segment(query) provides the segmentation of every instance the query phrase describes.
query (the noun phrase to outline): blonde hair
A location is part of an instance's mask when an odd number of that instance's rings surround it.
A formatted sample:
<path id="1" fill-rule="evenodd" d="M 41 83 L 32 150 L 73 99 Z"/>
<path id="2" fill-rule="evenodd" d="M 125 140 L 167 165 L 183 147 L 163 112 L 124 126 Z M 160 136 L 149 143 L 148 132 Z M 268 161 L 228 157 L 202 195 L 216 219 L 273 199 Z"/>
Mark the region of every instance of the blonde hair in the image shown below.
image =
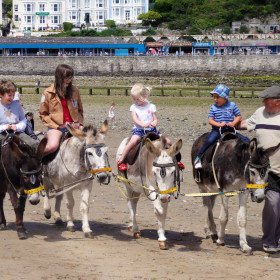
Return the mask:
<path id="1" fill-rule="evenodd" d="M 139 98 L 142 102 L 149 102 L 148 99 L 150 93 L 152 88 L 151 87 L 147 87 L 140 83 L 137 83 L 132 87 L 130 95 L 131 95 L 131 97 Z"/>

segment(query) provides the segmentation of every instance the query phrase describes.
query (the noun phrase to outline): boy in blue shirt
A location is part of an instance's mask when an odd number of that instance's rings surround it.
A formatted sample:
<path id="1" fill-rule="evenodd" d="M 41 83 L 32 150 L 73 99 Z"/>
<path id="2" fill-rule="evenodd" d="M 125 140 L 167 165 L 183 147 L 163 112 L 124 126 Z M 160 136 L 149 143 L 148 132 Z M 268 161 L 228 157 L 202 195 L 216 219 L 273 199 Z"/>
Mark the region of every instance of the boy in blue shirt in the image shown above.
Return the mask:
<path id="1" fill-rule="evenodd" d="M 227 86 L 219 84 L 210 94 L 213 95 L 214 101 L 216 103 L 211 106 L 208 116 L 209 124 L 212 125 L 212 129 L 206 141 L 202 147 L 199 151 L 195 160 L 194 165 L 195 169 L 199 169 L 202 168 L 201 159 L 202 156 L 208 147 L 213 143 L 220 138 L 222 133 L 227 132 L 233 132 L 236 124 L 240 122 L 241 118 L 241 114 L 240 111 L 235 103 L 228 100 L 230 90 Z M 245 142 L 249 142 L 248 138 L 238 133 L 235 134 Z"/>

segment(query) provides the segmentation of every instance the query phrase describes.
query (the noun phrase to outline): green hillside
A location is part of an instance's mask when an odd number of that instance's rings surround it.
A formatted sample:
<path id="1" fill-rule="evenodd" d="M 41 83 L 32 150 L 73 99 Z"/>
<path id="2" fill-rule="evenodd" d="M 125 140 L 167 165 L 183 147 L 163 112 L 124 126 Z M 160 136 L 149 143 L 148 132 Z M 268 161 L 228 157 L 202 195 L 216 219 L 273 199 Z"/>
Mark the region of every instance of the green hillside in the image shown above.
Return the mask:
<path id="1" fill-rule="evenodd" d="M 242 20 L 244 17 L 265 19 L 272 15 L 280 16 L 280 0 L 155 0 L 152 10 L 160 14 L 161 16 L 157 23 L 167 23 L 169 28 L 174 29 L 184 29 L 188 27 L 196 27 L 205 30 L 210 30 L 214 28 L 222 28 L 230 25 L 232 21 Z"/>

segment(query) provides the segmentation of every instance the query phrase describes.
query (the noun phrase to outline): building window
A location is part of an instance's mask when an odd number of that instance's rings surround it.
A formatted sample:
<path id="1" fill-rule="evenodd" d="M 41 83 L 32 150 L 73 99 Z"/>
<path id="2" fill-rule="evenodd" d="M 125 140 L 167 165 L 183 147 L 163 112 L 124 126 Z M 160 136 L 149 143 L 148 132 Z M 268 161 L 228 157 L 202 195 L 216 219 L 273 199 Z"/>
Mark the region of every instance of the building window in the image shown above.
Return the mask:
<path id="1" fill-rule="evenodd" d="M 77 1 L 75 0 L 69 0 L 69 4 L 71 5 L 68 5 L 72 8 L 76 8 L 77 6 Z"/>
<path id="2" fill-rule="evenodd" d="M 104 17 L 103 12 L 98 12 L 100 11 L 96 12 L 96 16 L 97 20 L 101 20 L 102 21 Z"/>
<path id="3" fill-rule="evenodd" d="M 18 15 L 15 15 L 14 18 L 15 21 L 18 21 Z"/>
<path id="4" fill-rule="evenodd" d="M 142 0 L 134 0 L 134 3 L 137 4 L 142 4 Z"/>
<path id="5" fill-rule="evenodd" d="M 45 24 L 45 16 L 40 16 L 40 24 Z"/>
<path id="6" fill-rule="evenodd" d="M 24 11 L 29 12 L 33 11 L 32 10 L 32 4 L 24 4 Z"/>
<path id="7" fill-rule="evenodd" d="M 125 18 L 126 20 L 130 20 L 130 11 L 125 11 Z"/>
<path id="8" fill-rule="evenodd" d="M 120 0 L 113 0 L 113 4 L 120 4 Z"/>
<path id="9" fill-rule="evenodd" d="M 18 5 L 14 5 L 14 11 L 17 12 L 18 10 Z"/>
<path id="10" fill-rule="evenodd" d="M 28 24 L 32 23 L 32 16 L 24 16 L 24 20 L 26 24 Z"/>
<path id="11" fill-rule="evenodd" d="M 59 12 L 60 10 L 60 4 L 56 3 L 52 4 L 51 5 L 51 10 L 54 12 Z"/>
<path id="12" fill-rule="evenodd" d="M 96 8 L 102 8 L 103 6 L 103 0 L 96 0 Z"/>
<path id="13" fill-rule="evenodd" d="M 84 3 L 84 7 L 86 8 L 90 8 L 90 0 L 85 0 Z"/>
<path id="14" fill-rule="evenodd" d="M 73 11 L 71 12 L 69 12 L 69 19 L 73 21 L 77 20 L 77 12 Z"/>
<path id="15" fill-rule="evenodd" d="M 44 12 L 45 10 L 45 4 L 39 4 L 39 10 L 40 12 Z"/>
<path id="16" fill-rule="evenodd" d="M 60 24 L 60 16 L 52 16 L 51 19 L 51 23 L 54 24 Z"/>
<path id="17" fill-rule="evenodd" d="M 136 18 L 137 17 L 142 13 L 142 8 L 136 8 L 135 11 Z"/>
<path id="18" fill-rule="evenodd" d="M 114 11 L 115 16 L 118 17 L 120 16 L 120 9 L 119 8 L 115 8 Z"/>
<path id="19" fill-rule="evenodd" d="M 124 0 L 124 4 L 130 4 L 130 0 Z"/>

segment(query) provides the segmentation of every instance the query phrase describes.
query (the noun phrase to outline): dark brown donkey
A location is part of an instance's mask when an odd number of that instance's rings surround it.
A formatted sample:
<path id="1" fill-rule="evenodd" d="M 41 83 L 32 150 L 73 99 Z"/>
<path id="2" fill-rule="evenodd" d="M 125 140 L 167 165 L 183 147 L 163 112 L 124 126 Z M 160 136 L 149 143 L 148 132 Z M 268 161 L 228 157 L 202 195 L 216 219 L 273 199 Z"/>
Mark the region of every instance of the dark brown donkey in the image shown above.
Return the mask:
<path id="1" fill-rule="evenodd" d="M 202 169 L 194 169 L 194 161 L 198 151 L 206 140 L 208 133 L 204 134 L 195 141 L 192 148 L 192 160 L 194 177 L 198 185 L 200 192 L 205 193 L 232 191 L 241 191 L 239 194 L 239 208 L 237 216 L 237 222 L 239 229 L 239 241 L 242 252 L 251 254 L 252 248 L 248 245 L 246 237 L 246 226 L 247 218 L 246 209 L 247 199 L 250 191 L 253 202 L 254 201 L 260 202 L 264 197 L 264 188 L 268 179 L 269 165 L 269 155 L 275 152 L 280 147 L 278 146 L 265 150 L 258 148 L 256 139 L 251 140 L 250 143 L 244 143 L 239 137 L 234 137 L 225 141 L 221 141 L 217 149 L 215 149 L 215 145 L 210 146 L 206 151 L 202 159 Z M 224 245 L 225 229 L 228 219 L 228 196 L 221 195 L 220 229 L 217 235 L 216 227 L 213 215 L 213 209 L 215 202 L 216 196 L 207 196 L 203 197 L 203 204 L 205 211 L 206 224 L 205 225 L 205 233 L 212 237 L 213 241 L 220 245 Z"/>
<path id="2" fill-rule="evenodd" d="M 26 231 L 23 222 L 23 215 L 25 208 L 26 199 L 28 198 L 31 204 L 35 205 L 39 203 L 40 199 L 40 193 L 42 182 L 42 164 L 41 164 L 43 152 L 47 142 L 46 138 L 42 139 L 36 151 L 35 151 L 23 142 L 16 136 L 12 136 L 2 141 L 0 149 L 0 230 L 6 229 L 6 221 L 4 212 L 3 201 L 7 192 L 9 193 L 10 199 L 15 211 L 16 218 L 15 222 L 19 239 L 23 239 L 27 238 Z"/>

